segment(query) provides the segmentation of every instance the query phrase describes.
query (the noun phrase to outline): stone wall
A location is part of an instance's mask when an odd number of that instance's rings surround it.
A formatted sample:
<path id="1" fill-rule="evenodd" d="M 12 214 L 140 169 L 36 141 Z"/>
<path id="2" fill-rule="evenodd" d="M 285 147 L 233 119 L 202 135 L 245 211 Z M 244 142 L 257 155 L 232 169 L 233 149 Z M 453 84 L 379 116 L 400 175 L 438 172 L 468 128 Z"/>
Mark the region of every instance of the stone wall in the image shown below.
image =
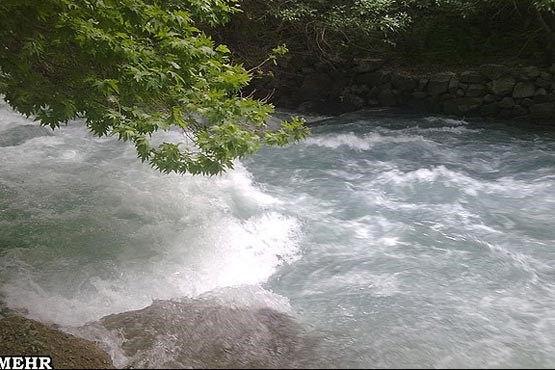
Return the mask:
<path id="1" fill-rule="evenodd" d="M 275 89 L 275 100 L 277 105 L 302 111 L 311 111 L 330 114 L 374 107 L 406 107 L 417 111 L 459 116 L 478 116 L 496 118 L 523 118 L 533 120 L 542 120 L 555 118 L 555 65 L 549 68 L 513 66 L 494 64 L 485 64 L 470 70 L 459 72 L 445 72 L 429 74 L 411 74 L 404 72 L 389 70 L 385 61 L 368 59 L 358 61 L 351 66 L 340 68 L 333 68 L 322 63 L 301 67 L 295 71 L 278 74 L 276 81 L 264 87 Z"/>

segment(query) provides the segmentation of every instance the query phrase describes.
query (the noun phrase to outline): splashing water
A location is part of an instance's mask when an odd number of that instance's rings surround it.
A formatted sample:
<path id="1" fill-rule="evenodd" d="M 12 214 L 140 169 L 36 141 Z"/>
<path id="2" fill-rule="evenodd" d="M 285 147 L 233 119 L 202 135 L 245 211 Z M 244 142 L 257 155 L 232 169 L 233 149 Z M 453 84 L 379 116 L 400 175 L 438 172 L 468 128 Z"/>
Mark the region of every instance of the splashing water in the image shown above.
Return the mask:
<path id="1" fill-rule="evenodd" d="M 68 326 L 72 332 L 91 337 L 90 327 L 105 335 L 119 366 L 129 364 L 120 339 L 97 327 L 105 322 L 130 336 L 126 323 L 148 328 L 150 348 L 134 349 L 134 364 L 188 364 L 184 352 L 159 350 L 175 343 L 176 329 L 187 333 L 190 317 L 178 303 L 155 303 L 149 310 L 128 312 L 148 306 L 152 301 L 201 297 L 211 293 L 218 298 L 222 287 L 237 287 L 230 298 L 218 301 L 222 307 L 240 307 L 257 299 L 257 305 L 294 315 L 297 324 L 319 331 L 329 345 L 320 348 L 335 354 L 319 359 L 330 367 L 555 367 L 555 233 L 552 226 L 555 215 L 555 136 L 551 132 L 438 118 L 346 116 L 314 129 L 311 137 L 300 144 L 278 149 L 266 148 L 224 176 L 211 178 L 161 175 L 136 161 L 134 149 L 109 138 L 93 139 L 79 122 L 54 132 L 39 127 L 0 106 L 0 297 L 8 307 L 25 311 L 31 317 Z M 234 310 L 228 320 L 245 320 L 246 325 L 259 325 L 273 314 Z M 224 339 L 227 320 L 215 312 Z M 172 326 L 158 325 L 161 316 L 168 319 Z M 229 330 L 240 330 L 242 325 L 232 322 Z M 295 340 L 276 341 L 286 343 L 298 348 Z M 264 343 L 276 343 L 275 337 L 268 336 Z M 121 314 L 98 321 L 108 314 Z M 228 331 L 230 339 L 239 334 Z M 295 349 L 292 356 L 303 356 Z"/>

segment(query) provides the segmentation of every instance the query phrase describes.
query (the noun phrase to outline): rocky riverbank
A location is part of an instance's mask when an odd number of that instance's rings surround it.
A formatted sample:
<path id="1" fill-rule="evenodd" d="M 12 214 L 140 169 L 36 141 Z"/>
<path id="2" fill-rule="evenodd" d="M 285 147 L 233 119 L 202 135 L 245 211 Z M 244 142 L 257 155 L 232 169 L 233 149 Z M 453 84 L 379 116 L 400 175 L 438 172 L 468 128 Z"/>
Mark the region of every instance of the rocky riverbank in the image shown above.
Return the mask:
<path id="1" fill-rule="evenodd" d="M 110 357 L 93 343 L 62 332 L 39 322 L 15 315 L 11 315 L 0 320 L 0 355 L 51 356 L 53 368 L 84 369 L 107 369 L 114 368 Z"/>
<path id="2" fill-rule="evenodd" d="M 300 111 L 336 114 L 361 109 L 379 107 L 398 107 L 420 112 L 443 114 L 462 117 L 475 117 L 517 119 L 523 119 L 531 121 L 541 121 L 555 118 L 555 65 L 548 67 L 526 66 L 511 66 L 499 64 L 484 64 L 470 69 L 429 73 L 417 73 L 391 68 L 385 60 L 377 59 L 362 59 L 347 65 L 337 66 L 321 63 L 301 62 L 302 66 L 294 69 L 287 67 L 276 73 L 276 79 L 259 83 L 257 87 L 263 91 L 275 91 L 274 101 L 280 106 Z"/>

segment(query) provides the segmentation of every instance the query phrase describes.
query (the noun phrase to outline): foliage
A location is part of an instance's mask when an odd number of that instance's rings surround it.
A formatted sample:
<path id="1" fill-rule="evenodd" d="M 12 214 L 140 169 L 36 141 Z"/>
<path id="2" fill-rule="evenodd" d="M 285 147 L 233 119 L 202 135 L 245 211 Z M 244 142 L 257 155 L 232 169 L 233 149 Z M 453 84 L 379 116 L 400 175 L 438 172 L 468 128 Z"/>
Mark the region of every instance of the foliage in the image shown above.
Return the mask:
<path id="1" fill-rule="evenodd" d="M 279 130 L 269 130 L 266 123 L 274 107 L 241 94 L 242 89 L 249 83 L 251 76 L 242 66 L 231 63 L 229 49 L 224 45 L 218 45 L 201 30 L 201 26 L 221 24 L 239 10 L 235 0 L 3 0 L 0 4 L 0 92 L 14 109 L 53 128 L 77 118 L 84 118 L 89 129 L 98 136 L 111 135 L 134 144 L 139 158 L 163 172 L 202 174 L 217 174 L 233 166 L 233 160 L 252 153 L 264 144 L 281 145 L 306 137 L 308 131 L 298 117 L 283 123 Z M 156 146 L 152 144 L 152 136 L 156 131 L 176 129 L 183 131 L 189 142 L 165 142 Z"/>
<path id="2" fill-rule="evenodd" d="M 242 22 L 238 28 L 242 33 L 246 29 L 256 29 L 261 35 L 248 34 L 242 37 L 262 44 L 268 39 L 278 42 L 286 41 L 292 52 L 307 50 L 325 60 L 341 63 L 354 57 L 401 57 L 406 60 L 428 63 L 470 62 L 474 60 L 515 58 L 527 59 L 549 58 L 552 31 L 555 27 L 555 0 L 349 0 L 244 0 L 245 14 L 235 18 Z"/>

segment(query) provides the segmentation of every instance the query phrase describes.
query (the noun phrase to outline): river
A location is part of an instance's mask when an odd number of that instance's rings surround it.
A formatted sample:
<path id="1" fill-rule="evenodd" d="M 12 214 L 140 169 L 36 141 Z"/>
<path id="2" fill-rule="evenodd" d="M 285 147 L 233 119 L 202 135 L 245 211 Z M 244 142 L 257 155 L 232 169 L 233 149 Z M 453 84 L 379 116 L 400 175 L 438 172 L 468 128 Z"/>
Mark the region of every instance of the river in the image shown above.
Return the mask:
<path id="1" fill-rule="evenodd" d="M 240 341 L 266 358 L 277 337 L 289 366 L 374 367 L 554 367 L 555 359 L 555 133 L 544 128 L 522 128 L 517 125 L 421 116 L 354 114 L 323 121 L 304 142 L 282 148 L 267 148 L 237 164 L 235 169 L 224 175 L 210 178 L 159 174 L 136 159 L 135 149 L 112 138 L 95 138 L 77 121 L 57 131 L 39 127 L 1 105 L 0 110 L 0 297 L 3 304 L 32 318 L 56 324 L 70 332 L 103 342 L 118 366 L 190 366 L 184 344 L 218 340 Z M 282 365 L 277 359 L 257 363 L 269 366 Z M 178 140 L 178 132 L 164 134 Z M 260 333 L 260 344 L 252 341 Z"/>

